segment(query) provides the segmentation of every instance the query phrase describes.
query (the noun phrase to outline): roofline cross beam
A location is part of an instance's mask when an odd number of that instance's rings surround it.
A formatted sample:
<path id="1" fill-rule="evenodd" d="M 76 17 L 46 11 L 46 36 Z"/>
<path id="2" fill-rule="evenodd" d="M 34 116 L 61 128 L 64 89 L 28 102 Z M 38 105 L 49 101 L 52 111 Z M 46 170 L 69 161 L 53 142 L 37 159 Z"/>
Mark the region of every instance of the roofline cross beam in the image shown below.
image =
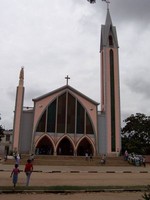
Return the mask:
<path id="1" fill-rule="evenodd" d="M 66 85 L 68 85 L 68 82 L 70 78 L 68 75 L 65 77 L 66 81 Z"/>

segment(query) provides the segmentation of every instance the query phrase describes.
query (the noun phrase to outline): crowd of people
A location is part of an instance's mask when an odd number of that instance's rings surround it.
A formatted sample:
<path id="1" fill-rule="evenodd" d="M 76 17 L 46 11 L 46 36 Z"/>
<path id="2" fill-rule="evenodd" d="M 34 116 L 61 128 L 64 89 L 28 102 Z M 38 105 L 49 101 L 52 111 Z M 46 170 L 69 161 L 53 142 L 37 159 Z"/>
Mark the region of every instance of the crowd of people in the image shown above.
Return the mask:
<path id="1" fill-rule="evenodd" d="M 135 153 L 131 153 L 129 154 L 127 150 L 126 150 L 124 154 L 124 159 L 129 162 L 129 163 L 134 165 L 137 166 L 142 166 L 142 164 L 145 168 L 146 166 L 146 160 L 145 156 L 136 154 Z"/>

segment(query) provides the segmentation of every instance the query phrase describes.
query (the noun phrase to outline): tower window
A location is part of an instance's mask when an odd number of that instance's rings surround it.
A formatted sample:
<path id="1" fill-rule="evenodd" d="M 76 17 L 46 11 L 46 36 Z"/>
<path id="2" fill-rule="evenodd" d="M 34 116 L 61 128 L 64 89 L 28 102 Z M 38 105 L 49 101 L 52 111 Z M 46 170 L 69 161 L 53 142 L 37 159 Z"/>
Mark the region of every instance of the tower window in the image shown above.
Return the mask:
<path id="1" fill-rule="evenodd" d="M 113 39 L 111 35 L 109 35 L 109 46 L 113 46 Z"/>
<path id="2" fill-rule="evenodd" d="M 116 136 L 115 121 L 115 78 L 114 63 L 114 53 L 112 49 L 110 51 L 110 88 L 111 104 L 111 142 L 112 152 L 116 150 L 116 142 L 115 140 Z"/>

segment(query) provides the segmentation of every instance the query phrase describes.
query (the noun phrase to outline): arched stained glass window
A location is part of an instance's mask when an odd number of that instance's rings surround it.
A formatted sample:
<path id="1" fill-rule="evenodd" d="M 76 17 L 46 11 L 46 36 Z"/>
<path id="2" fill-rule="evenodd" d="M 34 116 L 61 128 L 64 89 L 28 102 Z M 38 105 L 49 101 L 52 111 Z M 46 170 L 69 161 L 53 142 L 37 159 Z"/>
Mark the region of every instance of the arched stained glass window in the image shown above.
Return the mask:
<path id="1" fill-rule="evenodd" d="M 56 100 L 54 100 L 50 105 L 48 108 L 47 121 L 47 132 L 55 132 L 55 128 L 56 118 Z"/>
<path id="2" fill-rule="evenodd" d="M 85 123 L 84 117 L 85 111 L 82 105 L 78 102 L 77 103 L 77 133 L 82 133 L 83 135 L 84 131 L 84 123 L 85 125 L 84 121 Z"/>
<path id="3" fill-rule="evenodd" d="M 58 133 L 62 133 L 87 134 L 94 134 L 94 132 L 91 120 L 86 110 L 77 99 L 73 95 L 68 92 L 65 92 L 65 93 L 57 97 L 47 108 L 43 114 L 38 124 L 36 132 L 41 132 Z M 45 125 L 47 125 L 46 129 Z"/>
<path id="4" fill-rule="evenodd" d="M 68 95 L 68 101 L 67 116 L 67 133 L 75 133 L 75 99 L 69 92 Z"/>
<path id="5" fill-rule="evenodd" d="M 38 132 L 45 132 L 45 128 L 46 118 L 46 111 L 45 111 L 42 116 L 38 124 L 37 131 Z"/>
<path id="6" fill-rule="evenodd" d="M 92 124 L 90 119 L 87 113 L 86 114 L 86 133 L 89 134 L 94 134 Z"/>
<path id="7" fill-rule="evenodd" d="M 65 131 L 65 126 L 66 110 L 66 93 L 64 93 L 64 94 L 58 97 L 58 106 L 57 121 L 57 132 L 60 133 L 64 133 Z"/>

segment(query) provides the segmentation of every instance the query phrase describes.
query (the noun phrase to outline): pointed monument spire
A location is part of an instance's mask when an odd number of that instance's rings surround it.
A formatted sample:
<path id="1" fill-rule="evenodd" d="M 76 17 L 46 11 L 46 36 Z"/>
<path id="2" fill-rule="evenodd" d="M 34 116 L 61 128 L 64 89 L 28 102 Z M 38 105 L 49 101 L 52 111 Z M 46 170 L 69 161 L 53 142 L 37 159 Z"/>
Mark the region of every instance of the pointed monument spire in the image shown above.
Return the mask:
<path id="1" fill-rule="evenodd" d="M 24 94 L 24 68 L 22 67 L 20 71 L 19 78 L 19 84 L 17 88 L 16 95 L 15 109 L 14 113 L 14 117 L 13 134 L 13 150 L 19 152 L 20 150 L 20 138 L 21 124 L 23 108 Z"/>
<path id="2" fill-rule="evenodd" d="M 105 25 L 110 27 L 111 24 L 112 26 L 112 22 L 110 14 L 109 9 L 107 9 L 107 14 L 106 18 Z"/>
<path id="3" fill-rule="evenodd" d="M 24 84 L 24 67 L 22 67 L 20 71 L 19 80 L 19 86 L 23 86 Z"/>

